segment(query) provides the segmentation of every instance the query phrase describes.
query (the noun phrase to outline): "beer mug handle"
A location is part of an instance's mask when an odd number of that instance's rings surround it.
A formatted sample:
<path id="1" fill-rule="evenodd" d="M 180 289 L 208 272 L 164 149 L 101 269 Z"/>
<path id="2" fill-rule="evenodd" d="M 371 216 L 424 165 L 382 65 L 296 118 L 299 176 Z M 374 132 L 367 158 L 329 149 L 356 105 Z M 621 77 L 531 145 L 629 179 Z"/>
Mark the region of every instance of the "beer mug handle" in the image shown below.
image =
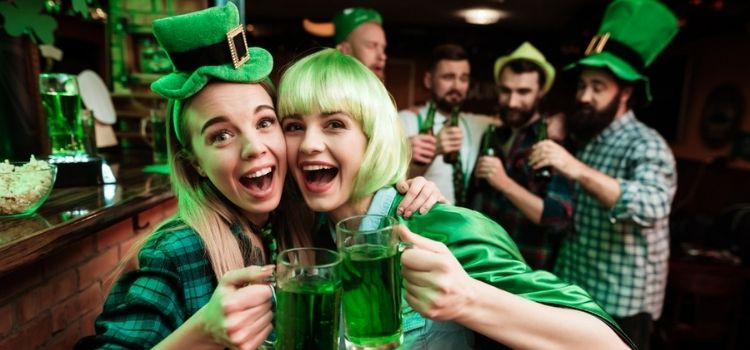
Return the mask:
<path id="1" fill-rule="evenodd" d="M 414 244 L 410 242 L 408 242 L 400 241 L 397 247 L 397 249 L 399 253 L 403 253 L 406 250 L 414 247 Z"/>

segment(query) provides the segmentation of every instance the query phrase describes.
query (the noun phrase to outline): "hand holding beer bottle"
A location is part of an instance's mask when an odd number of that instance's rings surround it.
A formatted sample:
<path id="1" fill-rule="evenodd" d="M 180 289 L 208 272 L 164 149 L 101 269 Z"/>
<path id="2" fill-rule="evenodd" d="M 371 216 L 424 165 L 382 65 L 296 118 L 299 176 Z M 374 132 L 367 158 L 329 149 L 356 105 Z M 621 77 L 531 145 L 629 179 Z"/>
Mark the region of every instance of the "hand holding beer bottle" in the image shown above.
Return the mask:
<path id="1" fill-rule="evenodd" d="M 492 144 L 493 135 L 495 134 L 496 130 L 496 125 L 492 124 L 488 126 L 488 128 L 483 135 L 481 146 L 481 156 L 494 156 L 495 154 Z"/>
<path id="2" fill-rule="evenodd" d="M 482 181 L 483 179 L 487 180 L 486 176 L 492 175 L 491 174 L 481 170 L 492 166 L 493 167 L 489 159 L 484 157 L 496 157 L 494 148 L 492 143 L 496 130 L 496 125 L 490 124 L 482 137 L 480 153 L 477 163 L 474 175 L 475 179 L 475 184 L 483 188 L 487 186 L 487 181 Z M 502 167 L 502 163 L 501 162 L 498 168 Z"/>
<path id="3" fill-rule="evenodd" d="M 414 164 L 423 167 L 430 164 L 435 155 L 435 148 L 436 142 L 433 130 L 436 107 L 434 103 L 430 102 L 424 122 L 420 124 L 419 134 L 411 138 L 413 160 Z"/>

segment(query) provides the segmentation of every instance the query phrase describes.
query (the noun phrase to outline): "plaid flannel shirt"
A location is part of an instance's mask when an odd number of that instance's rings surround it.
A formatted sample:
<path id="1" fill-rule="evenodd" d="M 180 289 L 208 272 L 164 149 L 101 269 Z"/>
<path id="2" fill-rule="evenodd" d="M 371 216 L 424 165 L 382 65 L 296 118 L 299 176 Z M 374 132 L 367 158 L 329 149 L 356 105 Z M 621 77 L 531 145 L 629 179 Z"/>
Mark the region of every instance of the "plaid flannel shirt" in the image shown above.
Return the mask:
<path id="1" fill-rule="evenodd" d="M 102 312 L 95 321 L 96 335 L 84 338 L 76 345 L 76 349 L 142 349 L 151 348 L 172 333 L 199 309 L 207 304 L 217 285 L 216 279 L 201 238 L 192 229 L 177 220 L 166 225 L 152 235 L 138 253 L 139 268 L 124 274 L 113 286 L 105 302 Z M 231 229 L 239 242 L 243 252 L 249 252 L 250 242 L 246 235 L 241 232 L 239 226 L 235 225 Z M 251 254 L 244 253 L 246 266 L 251 263 Z"/>
<path id="2" fill-rule="evenodd" d="M 472 176 L 470 183 L 468 206 L 483 213 L 502 225 L 512 237 L 527 263 L 533 268 L 551 270 L 562 233 L 569 227 L 573 211 L 572 205 L 573 183 L 565 177 L 553 170 L 550 181 L 535 179 L 533 170 L 527 162 L 532 147 L 537 141 L 537 131 L 542 123 L 542 118 L 520 131 L 510 148 L 507 156 L 500 151 L 511 136 L 511 130 L 507 126 L 496 129 L 492 144 L 496 156 L 500 158 L 508 176 L 521 186 L 543 199 L 543 210 L 540 225 L 534 224 L 501 192 L 493 188 L 484 180 Z"/>
<path id="3" fill-rule="evenodd" d="M 669 249 L 669 233 L 668 218 L 676 187 L 676 171 L 674 158 L 668 145 L 657 132 L 638 121 L 632 111 L 628 111 L 625 115 L 614 121 L 578 153 L 578 158 L 586 164 L 618 180 L 621 192 L 613 208 L 606 208 L 577 183 L 575 187 L 576 193 L 574 208 L 574 228 L 572 236 L 563 241 L 555 270 L 557 275 L 586 289 L 607 312 L 616 317 L 629 317 L 641 312 L 650 313 L 655 320 L 661 315 L 667 276 Z"/>

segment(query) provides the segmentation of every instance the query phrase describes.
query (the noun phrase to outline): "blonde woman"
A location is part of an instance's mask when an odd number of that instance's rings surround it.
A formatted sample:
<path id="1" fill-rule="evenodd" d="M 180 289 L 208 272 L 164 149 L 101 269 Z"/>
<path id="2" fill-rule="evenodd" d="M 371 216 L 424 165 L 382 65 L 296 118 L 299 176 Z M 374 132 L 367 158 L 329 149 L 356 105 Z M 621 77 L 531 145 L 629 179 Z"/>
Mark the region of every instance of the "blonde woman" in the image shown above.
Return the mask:
<path id="1" fill-rule="evenodd" d="M 395 216 L 402 225 L 402 239 L 414 243 L 416 249 L 407 249 L 402 256 L 402 272 L 405 280 L 406 300 L 411 307 L 404 311 L 404 349 L 468 349 L 476 347 L 474 331 L 511 348 L 623 349 L 630 344 L 613 320 L 581 288 L 564 282 L 546 271 L 533 271 L 523 260 L 516 246 L 501 226 L 477 212 L 448 205 L 437 205 L 430 212 L 407 219 L 397 215 L 396 211 L 402 197 L 392 187 L 406 172 L 409 160 L 409 144 L 399 126 L 397 111 L 389 95 L 377 77 L 358 61 L 335 50 L 326 49 L 301 59 L 285 72 L 280 82 L 278 108 L 286 139 L 289 168 L 308 206 L 314 211 L 327 214 L 328 223 L 321 225 L 321 236 L 330 235 L 329 227 L 345 217 L 367 213 Z"/>

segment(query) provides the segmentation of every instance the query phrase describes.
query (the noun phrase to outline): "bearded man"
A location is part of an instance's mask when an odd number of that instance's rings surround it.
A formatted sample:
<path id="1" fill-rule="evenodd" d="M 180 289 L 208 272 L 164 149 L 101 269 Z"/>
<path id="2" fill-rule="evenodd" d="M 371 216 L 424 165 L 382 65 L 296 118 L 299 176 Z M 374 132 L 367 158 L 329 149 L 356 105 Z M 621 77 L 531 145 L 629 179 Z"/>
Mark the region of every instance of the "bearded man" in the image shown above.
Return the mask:
<path id="1" fill-rule="evenodd" d="M 643 72 L 678 32 L 677 17 L 662 3 L 652 0 L 614 0 L 607 9 L 598 35 L 591 42 L 585 56 L 571 66 L 578 73 L 577 110 L 567 118 L 568 130 L 580 146 L 576 158 L 553 141 L 541 142 L 535 146 L 529 160 L 535 168 L 552 167 L 575 182 L 574 232 L 563 241 L 554 272 L 563 279 L 583 287 L 618 323 L 639 349 L 648 349 L 654 322 L 662 312 L 668 269 L 669 245 L 669 215 L 676 188 L 675 160 L 668 145 L 658 133 L 637 120 L 631 107 L 650 100 L 648 79 Z"/>
<path id="2" fill-rule="evenodd" d="M 466 99 L 470 81 L 470 64 L 467 53 L 462 47 L 451 44 L 443 44 L 433 49 L 429 70 L 425 73 L 423 81 L 425 87 L 430 93 L 430 101 L 424 106 L 415 110 L 409 109 L 399 112 L 404 129 L 410 138 L 412 149 L 412 159 L 409 170 L 409 177 L 422 176 L 436 183 L 444 197 L 452 204 L 464 205 L 468 178 L 476 160 L 482 133 L 493 120 L 486 117 L 462 112 L 458 113 L 458 126 L 445 125 L 454 110 L 458 111 Z M 452 163 L 446 162 L 444 156 L 458 151 L 458 160 Z M 432 108 L 433 119 L 427 118 Z"/>
<path id="3" fill-rule="evenodd" d="M 529 164 L 528 157 L 534 144 L 538 142 L 540 134 L 546 133 L 545 117 L 539 111 L 539 103 L 551 87 L 555 76 L 554 68 L 537 49 L 527 41 L 510 54 L 497 59 L 494 71 L 497 88 L 502 126 L 487 136 L 494 155 L 482 155 L 477 162 L 470 185 L 469 205 L 501 224 L 513 238 L 524 258 L 532 268 L 551 270 L 561 234 L 568 226 L 572 213 L 572 182 L 554 170 L 548 177 L 538 176 Z"/>

